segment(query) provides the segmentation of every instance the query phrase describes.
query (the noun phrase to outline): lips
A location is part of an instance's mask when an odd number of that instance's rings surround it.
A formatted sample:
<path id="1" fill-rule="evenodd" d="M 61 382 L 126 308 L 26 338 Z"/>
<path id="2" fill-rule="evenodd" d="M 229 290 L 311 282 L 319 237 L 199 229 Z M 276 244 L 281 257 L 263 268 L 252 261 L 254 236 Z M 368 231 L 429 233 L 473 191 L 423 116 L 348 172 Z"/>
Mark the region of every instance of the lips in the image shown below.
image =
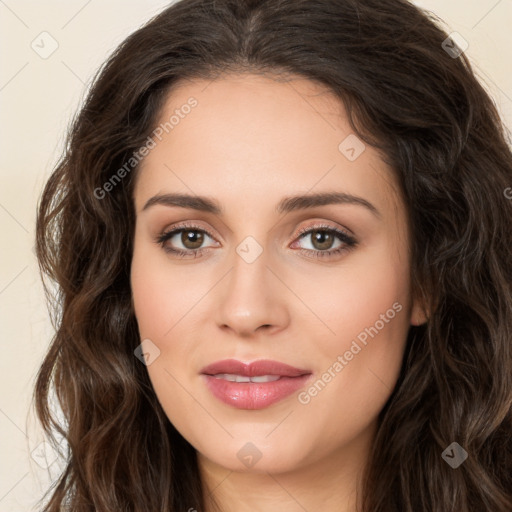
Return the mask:
<path id="1" fill-rule="evenodd" d="M 267 360 L 261 360 L 246 364 L 236 360 L 230 359 L 211 364 L 201 370 L 202 377 L 209 391 L 220 401 L 238 409 L 261 409 L 281 400 L 304 387 L 313 375 L 311 371 L 298 368 L 275 361 Z"/>
<path id="2" fill-rule="evenodd" d="M 311 371 L 305 369 L 301 369 L 275 361 L 269 360 L 258 360 L 248 364 L 232 359 L 227 359 L 210 364 L 201 370 L 201 373 L 212 376 L 222 374 L 231 374 L 249 377 L 253 377 L 271 375 L 285 377 L 297 377 L 311 373 Z"/>

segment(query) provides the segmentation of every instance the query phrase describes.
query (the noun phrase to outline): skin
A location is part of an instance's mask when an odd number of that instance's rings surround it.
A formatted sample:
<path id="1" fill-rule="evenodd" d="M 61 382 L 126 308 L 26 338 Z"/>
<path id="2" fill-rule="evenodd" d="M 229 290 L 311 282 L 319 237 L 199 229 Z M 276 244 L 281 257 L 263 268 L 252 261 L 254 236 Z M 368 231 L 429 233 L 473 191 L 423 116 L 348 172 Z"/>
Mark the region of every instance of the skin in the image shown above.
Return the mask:
<path id="1" fill-rule="evenodd" d="M 171 91 L 159 119 L 163 123 L 192 96 L 199 102 L 146 156 L 137 175 L 133 198 L 137 215 L 131 275 L 134 308 L 142 340 L 149 339 L 161 352 L 146 369 L 167 417 L 196 450 L 204 485 L 225 511 L 312 510 L 355 512 L 361 477 L 376 430 L 378 415 L 388 399 L 399 376 L 409 326 L 425 322 L 423 308 L 412 299 L 409 277 L 410 254 L 407 217 L 393 172 L 370 145 L 352 162 L 337 147 L 351 132 L 342 102 L 317 83 L 296 76 L 288 83 L 259 75 L 233 74 L 211 81 L 184 81 Z M 307 404 L 300 403 L 296 393 L 262 410 L 240 410 L 218 401 L 205 386 L 199 372 L 205 365 L 228 357 L 245 361 L 271 359 L 312 371 L 315 383 L 366 327 L 373 326 L 397 302 L 402 308 Z M 365 199 L 379 211 L 378 216 L 359 204 L 331 204 L 279 214 L 274 209 L 282 198 L 293 195 L 340 191 Z M 154 239 L 180 222 L 189 222 L 209 232 L 200 243 L 184 245 L 180 233 L 165 245 L 192 251 L 196 247 L 209 248 L 201 256 L 181 258 L 168 253 Z M 315 258 L 315 253 L 344 245 L 336 236 L 331 246 L 315 244 L 314 236 L 297 237 L 298 230 L 320 224 L 345 230 L 357 240 L 357 245 L 331 258 Z M 142 209 L 151 196 L 173 192 L 207 196 L 219 202 L 223 215 L 160 204 Z M 250 235 L 263 251 L 251 264 L 238 255 L 236 247 Z M 262 457 L 249 468 L 236 455 L 248 441 L 258 449 Z"/>

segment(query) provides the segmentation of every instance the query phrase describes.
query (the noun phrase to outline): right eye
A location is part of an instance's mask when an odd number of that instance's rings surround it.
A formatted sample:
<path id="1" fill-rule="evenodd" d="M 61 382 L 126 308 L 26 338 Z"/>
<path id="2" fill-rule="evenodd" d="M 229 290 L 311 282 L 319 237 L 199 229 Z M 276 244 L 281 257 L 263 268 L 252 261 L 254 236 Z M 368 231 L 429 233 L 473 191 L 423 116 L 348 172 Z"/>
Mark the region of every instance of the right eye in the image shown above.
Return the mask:
<path id="1" fill-rule="evenodd" d="M 159 243 L 166 252 L 177 255 L 181 257 L 191 256 L 198 257 L 207 249 L 200 246 L 205 242 L 205 236 L 212 239 L 214 238 L 205 230 L 195 225 L 180 225 L 172 227 L 172 229 L 162 233 L 157 237 L 156 242 Z M 182 247 L 178 247 L 180 243 Z"/>

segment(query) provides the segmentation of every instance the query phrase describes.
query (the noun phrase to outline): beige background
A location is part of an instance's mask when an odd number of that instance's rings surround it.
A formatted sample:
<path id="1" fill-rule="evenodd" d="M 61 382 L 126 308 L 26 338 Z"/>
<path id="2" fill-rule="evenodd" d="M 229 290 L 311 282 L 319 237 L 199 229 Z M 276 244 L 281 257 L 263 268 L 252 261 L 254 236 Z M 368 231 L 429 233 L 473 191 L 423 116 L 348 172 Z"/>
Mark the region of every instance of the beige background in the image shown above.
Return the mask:
<path id="1" fill-rule="evenodd" d="M 42 1 L 0 0 L 0 109 L 1 121 L 0 223 L 2 238 L 0 273 L 0 321 L 3 358 L 0 358 L 0 512 L 21 512 L 30 510 L 50 481 L 57 475 L 61 463 L 49 451 L 47 463 L 41 458 L 44 448 L 41 430 L 28 410 L 37 369 L 52 334 L 33 251 L 36 202 L 43 185 L 62 150 L 65 130 L 84 96 L 93 74 L 111 51 L 128 35 L 169 3 L 162 0 L 100 1 L 96 0 Z M 512 0 L 425 0 L 414 3 L 434 12 L 447 23 L 449 32 L 458 31 L 470 43 L 466 53 L 475 65 L 482 80 L 497 104 L 508 126 L 512 128 L 512 73 L 509 65 L 512 60 Z M 39 46 L 41 52 L 51 48 L 52 38 L 59 44 L 57 50 L 45 60 L 31 46 Z M 44 30 L 52 36 L 39 36 Z M 49 471 L 43 468 L 50 462 Z"/>

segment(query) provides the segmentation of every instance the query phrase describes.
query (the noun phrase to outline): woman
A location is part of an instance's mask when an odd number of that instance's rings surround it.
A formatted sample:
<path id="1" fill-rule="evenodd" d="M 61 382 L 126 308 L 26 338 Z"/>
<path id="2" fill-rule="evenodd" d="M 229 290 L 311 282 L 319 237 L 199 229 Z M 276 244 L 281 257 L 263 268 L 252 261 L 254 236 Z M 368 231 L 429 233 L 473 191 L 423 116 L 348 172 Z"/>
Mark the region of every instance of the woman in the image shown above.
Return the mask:
<path id="1" fill-rule="evenodd" d="M 512 156 L 498 112 L 475 77 L 466 56 L 430 16 L 403 0 L 317 1 L 184 0 L 174 4 L 126 39 L 101 70 L 70 132 L 67 150 L 43 191 L 37 218 L 37 253 L 42 272 L 58 284 L 56 333 L 39 373 L 35 393 L 38 416 L 49 436 L 56 429 L 69 444 L 67 466 L 45 505 L 44 511 L 315 510 L 352 512 L 427 511 L 508 511 L 512 509 L 512 359 L 510 337 L 512 330 L 512 204 L 507 195 L 512 182 Z M 59 426 L 47 406 L 53 385 L 67 423 Z"/>

